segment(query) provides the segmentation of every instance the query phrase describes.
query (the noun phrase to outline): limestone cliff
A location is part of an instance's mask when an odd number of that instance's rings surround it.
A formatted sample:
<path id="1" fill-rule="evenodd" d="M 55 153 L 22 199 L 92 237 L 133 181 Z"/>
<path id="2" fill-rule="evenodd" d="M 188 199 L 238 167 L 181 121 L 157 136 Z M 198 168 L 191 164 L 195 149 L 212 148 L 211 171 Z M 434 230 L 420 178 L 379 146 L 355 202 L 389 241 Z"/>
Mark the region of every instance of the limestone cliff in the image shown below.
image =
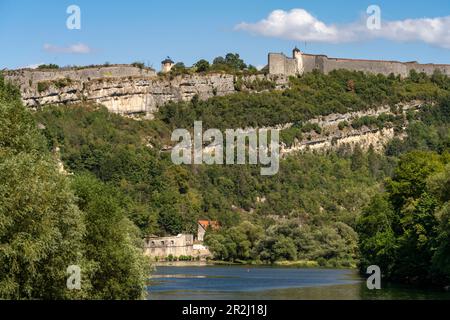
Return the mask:
<path id="1" fill-rule="evenodd" d="M 288 77 L 258 75 L 241 78 L 228 74 L 182 75 L 174 77 L 164 76 L 158 76 L 150 70 L 129 66 L 115 66 L 90 69 L 59 71 L 46 71 L 20 70 L 6 73 L 6 78 L 14 82 L 20 86 L 23 101 L 26 106 L 34 108 L 51 104 L 70 104 L 84 102 L 91 102 L 103 104 L 112 112 L 126 115 L 138 113 L 145 113 L 150 119 L 159 107 L 170 101 L 189 101 L 196 95 L 201 99 L 230 94 L 240 90 L 252 90 L 245 85 L 260 80 L 273 82 L 275 88 L 285 88 L 288 84 Z M 236 85 L 239 79 L 240 87 Z"/>
<path id="2" fill-rule="evenodd" d="M 342 114 L 332 114 L 312 119 L 309 122 L 318 124 L 323 131 L 319 134 L 313 131 L 307 135 L 300 141 L 298 140 L 291 146 L 282 145 L 280 153 L 286 155 L 294 152 L 317 151 L 336 150 L 343 146 L 347 146 L 352 149 L 357 145 L 366 151 L 371 145 L 377 151 L 382 151 L 389 141 L 395 137 L 403 139 L 406 135 L 404 129 L 407 127 L 395 128 L 391 125 L 384 128 L 371 128 L 364 126 L 358 129 L 354 129 L 350 126 L 343 129 L 339 129 L 339 124 L 345 121 L 349 123 L 358 118 L 366 116 L 378 116 L 382 114 L 394 114 L 389 106 L 380 106 L 382 107 L 357 112 L 353 112 Z M 419 110 L 423 105 L 424 101 L 412 101 L 405 103 L 400 103 L 395 106 L 398 114 L 405 116 L 406 112 L 410 110 Z M 288 128 L 293 124 L 287 124 L 283 128 Z M 404 122 L 405 127 L 407 122 L 405 117 Z"/>

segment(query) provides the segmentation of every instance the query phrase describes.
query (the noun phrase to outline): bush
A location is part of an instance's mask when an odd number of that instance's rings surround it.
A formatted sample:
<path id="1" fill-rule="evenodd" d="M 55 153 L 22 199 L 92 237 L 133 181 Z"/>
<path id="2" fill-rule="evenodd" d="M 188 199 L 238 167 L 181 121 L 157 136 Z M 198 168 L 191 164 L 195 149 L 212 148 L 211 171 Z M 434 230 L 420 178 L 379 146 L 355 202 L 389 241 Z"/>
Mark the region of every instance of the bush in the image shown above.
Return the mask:
<path id="1" fill-rule="evenodd" d="M 49 89 L 50 87 L 50 83 L 46 81 L 42 82 L 38 82 L 37 87 L 38 92 L 40 93 Z"/>
<path id="2" fill-rule="evenodd" d="M 41 64 L 43 65 L 39 65 L 38 68 L 39 69 L 59 69 L 60 67 L 58 65 L 54 64 Z"/>
<path id="3" fill-rule="evenodd" d="M 133 62 L 131 65 L 140 69 L 143 69 L 145 66 L 146 65 L 142 62 Z"/>

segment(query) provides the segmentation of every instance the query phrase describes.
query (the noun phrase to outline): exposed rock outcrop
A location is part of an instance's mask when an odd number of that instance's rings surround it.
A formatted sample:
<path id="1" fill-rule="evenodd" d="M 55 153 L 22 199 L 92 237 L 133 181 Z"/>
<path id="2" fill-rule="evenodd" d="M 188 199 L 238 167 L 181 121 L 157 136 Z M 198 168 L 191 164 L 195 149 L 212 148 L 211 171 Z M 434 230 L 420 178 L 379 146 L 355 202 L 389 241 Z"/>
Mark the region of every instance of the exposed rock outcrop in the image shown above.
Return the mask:
<path id="1" fill-rule="evenodd" d="M 273 83 L 273 88 L 281 89 L 288 86 L 288 77 L 257 75 L 239 78 L 243 84 L 240 88 L 236 86 L 237 77 L 229 74 L 182 75 L 171 78 L 167 76 L 158 76 L 151 70 L 128 66 L 116 66 L 90 69 L 53 71 L 23 70 L 9 71 L 5 77 L 20 86 L 23 101 L 26 106 L 34 108 L 51 104 L 70 104 L 84 102 L 91 102 L 103 104 L 112 112 L 126 115 L 138 113 L 144 113 L 151 118 L 159 107 L 171 101 L 189 101 L 196 95 L 203 100 L 215 96 L 221 96 L 237 92 L 239 90 L 252 91 L 245 84 L 263 80 Z"/>
<path id="2" fill-rule="evenodd" d="M 323 131 L 319 133 L 312 132 L 304 137 L 301 141 L 296 140 L 292 146 L 281 145 L 280 154 L 285 155 L 295 152 L 336 150 L 343 146 L 346 146 L 352 149 L 357 145 L 366 151 L 371 145 L 376 152 L 383 150 L 387 143 L 395 137 L 402 139 L 406 137 L 405 128 L 395 128 L 391 126 L 383 128 L 372 128 L 364 126 L 356 130 L 350 126 L 343 129 L 339 129 L 339 124 L 345 121 L 349 123 L 356 119 L 366 116 L 371 116 L 376 117 L 382 114 L 394 114 L 389 106 L 380 106 L 382 107 L 367 110 L 342 114 L 332 114 L 312 119 L 309 122 L 318 124 Z M 404 114 L 410 110 L 418 110 L 424 105 L 423 101 L 418 101 L 414 100 L 406 103 L 400 103 L 395 106 L 397 114 Z M 292 124 L 288 124 L 283 127 L 288 129 Z M 405 119 L 405 125 L 407 124 Z"/>

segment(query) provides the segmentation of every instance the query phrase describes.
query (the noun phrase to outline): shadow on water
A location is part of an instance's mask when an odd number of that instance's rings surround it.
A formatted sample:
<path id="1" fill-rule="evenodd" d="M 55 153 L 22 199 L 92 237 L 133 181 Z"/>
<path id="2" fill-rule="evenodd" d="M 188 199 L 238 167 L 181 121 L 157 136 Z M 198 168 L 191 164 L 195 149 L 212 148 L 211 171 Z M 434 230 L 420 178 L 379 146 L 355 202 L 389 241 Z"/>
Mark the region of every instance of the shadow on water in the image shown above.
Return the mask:
<path id="1" fill-rule="evenodd" d="M 156 300 L 174 300 L 178 299 L 193 300 L 197 299 L 212 300 L 269 299 L 280 300 L 330 300 L 393 299 L 412 299 L 416 300 L 429 299 L 450 299 L 450 292 L 444 292 L 383 284 L 382 290 L 368 290 L 364 279 L 355 270 L 345 269 L 311 269 L 250 266 L 204 266 L 200 267 L 158 267 L 149 281 L 149 299 Z"/>

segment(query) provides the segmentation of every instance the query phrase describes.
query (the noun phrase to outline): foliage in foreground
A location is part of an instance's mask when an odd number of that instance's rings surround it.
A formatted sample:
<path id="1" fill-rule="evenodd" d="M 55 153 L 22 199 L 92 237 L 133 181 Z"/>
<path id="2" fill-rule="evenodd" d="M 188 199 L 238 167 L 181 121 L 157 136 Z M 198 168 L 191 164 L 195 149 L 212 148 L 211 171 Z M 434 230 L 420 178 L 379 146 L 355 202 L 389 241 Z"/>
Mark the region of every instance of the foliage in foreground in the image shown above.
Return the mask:
<path id="1" fill-rule="evenodd" d="M 0 299 L 134 299 L 141 298 L 145 291 L 144 287 L 147 270 L 142 255 L 142 245 L 134 226 L 127 220 L 117 202 L 96 178 L 76 177 L 73 181 L 59 172 L 55 158 L 47 149 L 45 139 L 39 131 L 31 114 L 21 103 L 18 89 L 6 83 L 0 76 L 0 178 L 2 182 L 0 186 Z M 71 265 L 78 265 L 81 269 L 81 290 L 70 291 L 66 289 L 67 269 Z"/>
<path id="2" fill-rule="evenodd" d="M 360 237 L 359 243 L 361 254 L 361 269 L 364 270 L 369 265 L 374 264 L 379 265 L 383 273 L 388 279 L 407 282 L 436 283 L 448 283 L 450 279 L 450 245 L 450 155 L 446 153 L 442 155 L 431 152 L 415 151 L 402 156 L 392 178 L 387 181 L 385 193 L 375 196 L 363 213 L 358 223 L 358 230 Z"/>

